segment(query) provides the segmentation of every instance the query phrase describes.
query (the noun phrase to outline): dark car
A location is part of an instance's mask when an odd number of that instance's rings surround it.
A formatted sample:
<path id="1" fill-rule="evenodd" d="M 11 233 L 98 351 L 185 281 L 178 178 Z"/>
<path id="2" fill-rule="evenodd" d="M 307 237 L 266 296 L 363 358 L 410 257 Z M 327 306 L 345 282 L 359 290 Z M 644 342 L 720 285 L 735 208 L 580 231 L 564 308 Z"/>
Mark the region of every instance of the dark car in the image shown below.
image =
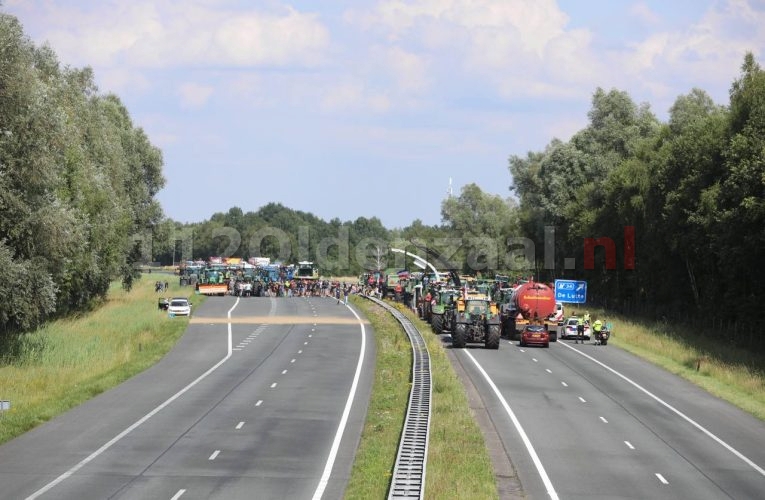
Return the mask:
<path id="1" fill-rule="evenodd" d="M 538 345 L 549 348 L 550 336 L 547 328 L 543 325 L 528 325 L 522 330 L 520 341 L 520 346 L 524 347 L 530 345 Z"/>

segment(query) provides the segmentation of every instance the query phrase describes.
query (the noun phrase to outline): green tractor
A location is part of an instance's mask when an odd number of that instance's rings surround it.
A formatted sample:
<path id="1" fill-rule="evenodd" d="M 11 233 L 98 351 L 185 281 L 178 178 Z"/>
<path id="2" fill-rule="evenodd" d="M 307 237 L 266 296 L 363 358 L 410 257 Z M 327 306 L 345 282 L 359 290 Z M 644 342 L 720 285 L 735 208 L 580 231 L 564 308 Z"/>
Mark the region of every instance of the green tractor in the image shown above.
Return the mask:
<path id="1" fill-rule="evenodd" d="M 436 304 L 431 307 L 431 325 L 433 330 L 436 334 L 440 334 L 453 331 L 455 324 L 457 305 L 460 295 L 460 291 L 453 289 L 435 291 L 436 300 Z"/>
<path id="2" fill-rule="evenodd" d="M 465 309 L 457 314 L 455 327 L 452 333 L 452 347 L 457 348 L 464 348 L 467 343 L 484 343 L 487 349 L 498 349 L 501 335 L 500 316 L 492 312 L 491 301 L 487 298 L 470 298 L 465 301 Z"/>

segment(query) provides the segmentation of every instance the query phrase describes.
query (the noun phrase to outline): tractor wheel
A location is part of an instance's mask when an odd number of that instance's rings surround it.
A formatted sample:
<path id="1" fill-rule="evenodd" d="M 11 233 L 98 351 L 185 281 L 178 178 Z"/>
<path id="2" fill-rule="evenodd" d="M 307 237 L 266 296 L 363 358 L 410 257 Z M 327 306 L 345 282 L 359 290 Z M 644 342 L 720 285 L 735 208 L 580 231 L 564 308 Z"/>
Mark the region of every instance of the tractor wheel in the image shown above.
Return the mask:
<path id="1" fill-rule="evenodd" d="M 441 334 L 442 333 L 443 323 L 443 316 L 439 314 L 440 315 L 433 315 L 432 318 L 432 327 L 433 331 L 437 334 Z"/>
<path id="2" fill-rule="evenodd" d="M 486 335 L 485 346 L 488 349 L 498 349 L 500 342 L 500 325 L 491 325 L 488 327 L 488 331 Z"/>
<path id="3" fill-rule="evenodd" d="M 466 339 L 467 329 L 466 324 L 462 323 L 458 323 L 452 333 L 452 348 L 464 348 L 466 344 Z"/>

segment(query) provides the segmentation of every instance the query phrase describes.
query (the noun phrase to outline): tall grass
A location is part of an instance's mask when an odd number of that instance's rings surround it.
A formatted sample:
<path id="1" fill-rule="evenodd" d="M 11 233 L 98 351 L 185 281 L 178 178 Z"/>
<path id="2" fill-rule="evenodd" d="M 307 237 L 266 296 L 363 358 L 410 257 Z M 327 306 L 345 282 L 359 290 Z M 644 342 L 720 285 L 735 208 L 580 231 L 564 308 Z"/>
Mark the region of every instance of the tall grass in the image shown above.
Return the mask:
<path id="1" fill-rule="evenodd" d="M 0 346 L 0 398 L 11 401 L 11 410 L 0 416 L 0 444 L 34 427 L 131 377 L 155 363 L 171 348 L 186 328 L 188 320 L 184 318 L 171 318 L 157 307 L 158 296 L 154 291 L 152 278 L 148 276 L 137 281 L 129 294 L 123 291 L 119 284 L 112 285 L 105 303 L 93 311 L 76 317 L 54 321 L 35 331 L 17 337 L 5 338 Z M 172 285 L 166 295 L 189 296 L 194 290 Z M 201 302 L 202 297 L 194 297 L 195 304 Z"/>
<path id="2" fill-rule="evenodd" d="M 425 491 L 425 497 L 431 499 L 497 499 L 498 495 L 493 469 L 482 435 L 469 408 L 465 392 L 448 359 L 438 336 L 431 333 L 429 325 L 419 320 L 406 309 L 400 308 L 418 327 L 426 340 L 431 360 L 432 384 L 431 421 Z M 347 499 L 385 498 L 391 478 L 410 389 L 411 371 L 411 346 L 402 328 L 390 314 L 372 303 L 354 297 L 354 304 L 362 310 L 374 328 L 377 348 L 377 369 L 367 419 L 346 493 Z"/>
<path id="3" fill-rule="evenodd" d="M 713 394 L 750 413 L 761 420 L 765 420 L 765 356 L 747 350 L 735 345 L 727 335 L 721 334 L 714 336 L 685 327 L 662 322 L 649 322 L 631 319 L 617 314 L 608 313 L 600 309 L 593 309 L 593 317 L 600 317 L 613 326 L 612 343 L 698 385 Z M 753 321 L 752 328 L 759 328 Z"/>

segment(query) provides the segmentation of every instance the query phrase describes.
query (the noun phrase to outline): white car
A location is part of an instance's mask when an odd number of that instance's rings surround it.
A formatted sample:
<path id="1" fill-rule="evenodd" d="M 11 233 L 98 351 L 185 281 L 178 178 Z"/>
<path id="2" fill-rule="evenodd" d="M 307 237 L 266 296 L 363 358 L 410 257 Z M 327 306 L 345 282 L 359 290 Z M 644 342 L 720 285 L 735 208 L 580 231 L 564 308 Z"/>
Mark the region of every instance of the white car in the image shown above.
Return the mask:
<path id="1" fill-rule="evenodd" d="M 190 316 L 191 312 L 191 303 L 185 298 L 180 297 L 176 297 L 171 299 L 167 310 L 169 315 L 174 316 Z"/>
<path id="2" fill-rule="evenodd" d="M 560 337 L 565 339 L 568 338 L 573 338 L 577 337 L 578 333 L 577 329 L 579 318 L 577 317 L 569 317 L 561 328 Z M 590 339 L 590 325 L 584 324 L 584 336 L 586 340 Z"/>

